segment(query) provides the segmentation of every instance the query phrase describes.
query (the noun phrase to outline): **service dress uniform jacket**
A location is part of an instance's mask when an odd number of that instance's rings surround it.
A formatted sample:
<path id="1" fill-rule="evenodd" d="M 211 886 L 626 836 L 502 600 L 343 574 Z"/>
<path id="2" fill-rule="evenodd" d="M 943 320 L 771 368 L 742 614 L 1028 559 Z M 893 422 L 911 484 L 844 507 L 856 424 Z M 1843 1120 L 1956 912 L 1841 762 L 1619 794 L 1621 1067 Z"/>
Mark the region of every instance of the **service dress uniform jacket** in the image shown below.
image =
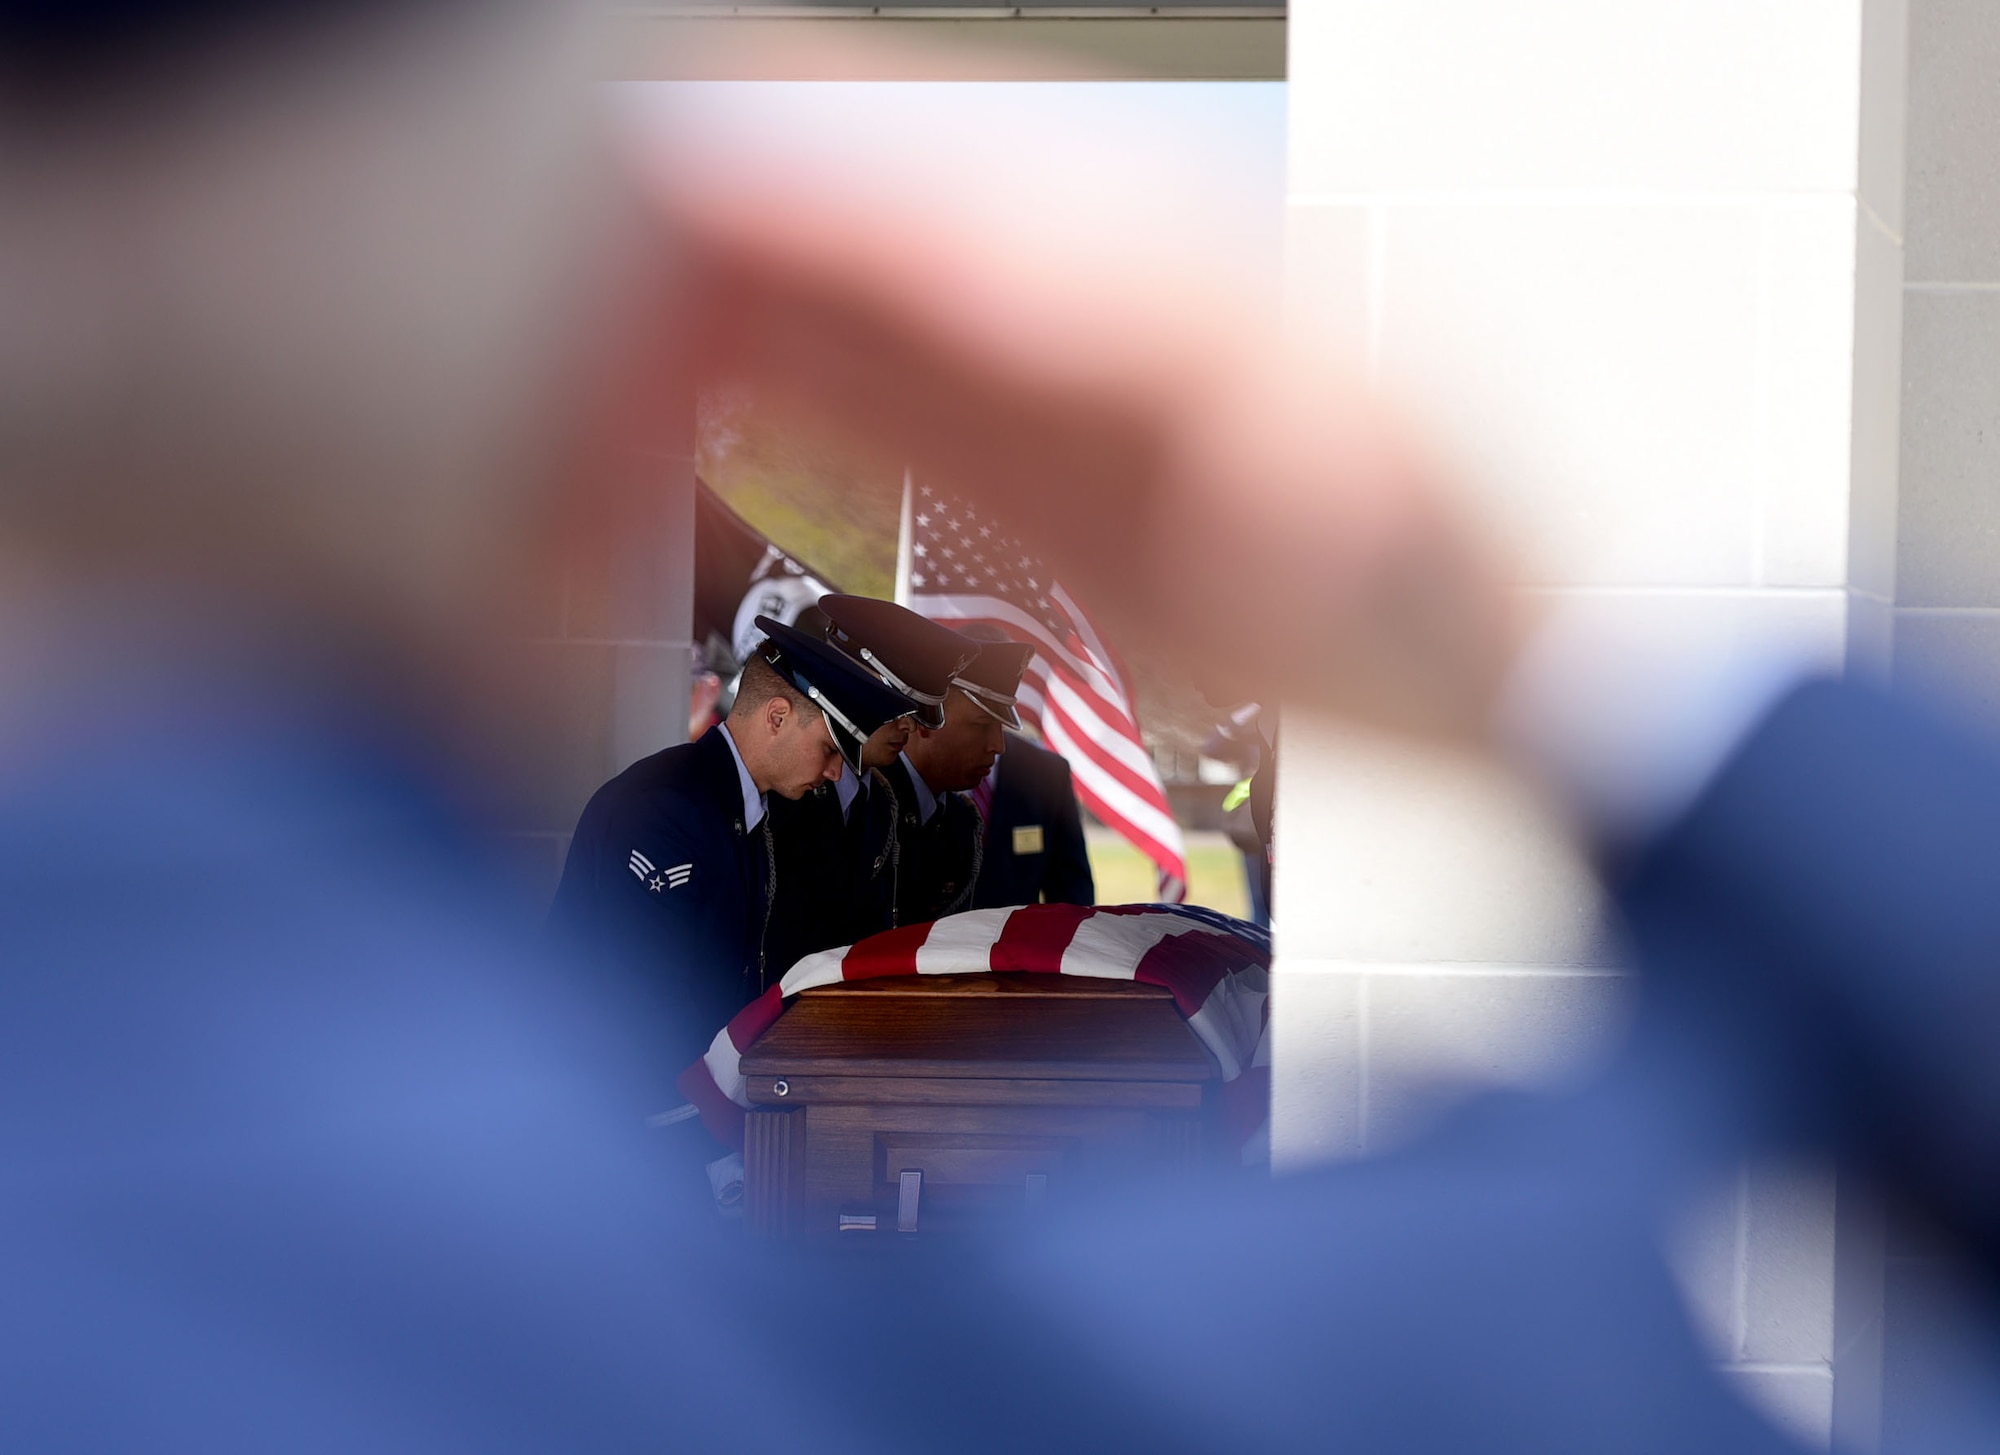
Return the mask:
<path id="1" fill-rule="evenodd" d="M 890 795 L 895 834 L 891 863 L 894 921 L 898 925 L 921 923 L 970 908 L 983 852 L 980 813 L 963 794 L 949 791 L 936 795 L 937 805 L 927 821 L 922 818 L 919 792 L 907 762 L 901 758 L 879 771 Z"/>
<path id="2" fill-rule="evenodd" d="M 627 968 L 634 978 L 655 989 L 670 1021 L 680 1029 L 682 1065 L 702 1055 L 717 1029 L 764 989 L 767 977 L 763 943 L 773 869 L 768 813 L 755 826 L 747 825 L 742 780 L 725 728 L 718 724 L 695 743 L 670 747 L 633 765 L 596 791 L 579 820 L 550 916 L 553 930 Z"/>
<path id="3" fill-rule="evenodd" d="M 844 813 L 836 787 L 825 784 L 795 801 L 773 800 L 770 821 L 775 868 L 774 892 L 765 943 L 768 972 L 776 980 L 806 954 L 850 944 L 892 926 L 896 819 L 895 800 L 876 769 L 864 778 L 866 785 Z"/>
<path id="4" fill-rule="evenodd" d="M 840 943 L 854 891 L 859 848 L 850 842 L 849 825 L 832 785 L 821 785 L 795 801 L 778 799 L 769 807 L 774 869 L 773 892 L 765 941 L 766 963 L 780 977 L 803 956 Z"/>
<path id="5" fill-rule="evenodd" d="M 972 902 L 975 909 L 1041 903 L 1094 904 L 1095 888 L 1070 767 L 1063 757 L 1011 731 L 993 775 L 993 790 L 985 821 L 983 855 Z"/>

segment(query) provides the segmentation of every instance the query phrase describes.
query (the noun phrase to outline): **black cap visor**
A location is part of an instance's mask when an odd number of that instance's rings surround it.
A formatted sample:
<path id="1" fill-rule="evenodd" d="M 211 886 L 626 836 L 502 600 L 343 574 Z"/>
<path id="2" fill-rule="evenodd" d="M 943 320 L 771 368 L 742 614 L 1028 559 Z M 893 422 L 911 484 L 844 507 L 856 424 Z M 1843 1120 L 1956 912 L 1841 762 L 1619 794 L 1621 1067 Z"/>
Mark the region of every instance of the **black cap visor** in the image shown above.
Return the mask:
<path id="1" fill-rule="evenodd" d="M 1018 729 L 1021 725 L 1015 697 L 963 679 L 954 679 L 954 685 L 964 692 L 974 704 L 1009 728 Z"/>
<path id="2" fill-rule="evenodd" d="M 870 734 L 862 733 L 855 723 L 838 709 L 817 687 L 807 684 L 804 688 L 805 694 L 820 710 L 826 723 L 829 735 L 845 763 L 858 776 L 862 773 L 861 758 L 863 745 Z"/>
<path id="3" fill-rule="evenodd" d="M 945 695 L 926 693 L 905 681 L 884 663 L 878 654 L 866 647 L 859 647 L 858 652 L 860 659 L 890 687 L 900 692 L 918 706 L 912 715 L 921 726 L 934 730 L 943 727 L 945 712 Z"/>
<path id="4" fill-rule="evenodd" d="M 863 743 L 881 725 L 909 715 L 920 706 L 823 641 L 766 617 L 757 617 L 756 624 L 768 637 L 757 649 L 761 657 L 825 716 L 829 734 L 845 762 L 859 774 Z"/>

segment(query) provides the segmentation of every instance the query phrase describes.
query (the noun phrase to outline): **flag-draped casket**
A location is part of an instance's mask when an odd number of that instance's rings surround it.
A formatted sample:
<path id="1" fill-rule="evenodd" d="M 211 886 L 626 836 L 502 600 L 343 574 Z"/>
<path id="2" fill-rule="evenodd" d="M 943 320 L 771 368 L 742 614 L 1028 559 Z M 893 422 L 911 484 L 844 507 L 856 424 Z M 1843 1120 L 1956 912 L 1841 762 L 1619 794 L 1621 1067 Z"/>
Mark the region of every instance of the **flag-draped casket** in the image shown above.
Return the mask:
<path id="1" fill-rule="evenodd" d="M 1269 937 L 1239 920 L 1172 906 L 1038 906 L 978 911 L 899 929 L 801 960 L 774 989 L 720 1030 L 708 1054 L 683 1074 L 680 1085 L 716 1135 L 744 1146 L 751 1223 L 768 1234 L 832 1232 L 841 1226 L 930 1229 L 970 1217 L 1020 1210 L 1096 1180 L 1242 1163 L 1264 1144 L 1268 1097 L 1267 981 Z"/>

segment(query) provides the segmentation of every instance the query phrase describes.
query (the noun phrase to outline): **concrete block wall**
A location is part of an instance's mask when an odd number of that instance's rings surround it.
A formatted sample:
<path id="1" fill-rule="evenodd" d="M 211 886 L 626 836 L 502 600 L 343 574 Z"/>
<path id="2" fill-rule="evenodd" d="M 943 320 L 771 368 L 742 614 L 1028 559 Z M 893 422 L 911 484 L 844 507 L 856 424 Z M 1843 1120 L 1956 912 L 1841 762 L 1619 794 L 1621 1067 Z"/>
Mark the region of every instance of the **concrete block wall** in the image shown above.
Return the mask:
<path id="1" fill-rule="evenodd" d="M 1836 1301 L 1839 1224 L 1834 1176 L 1822 1167 L 1773 1165 L 1741 1168 L 1687 1210 L 1671 1250 L 1698 1326 L 1728 1378 L 1787 1427 L 1824 1447 L 1836 1426 L 1835 1402 L 1840 1386 L 1834 1354 L 1840 1347 Z M 1852 1383 L 1872 1390 L 1875 1371 L 1863 1369 Z M 1866 1448 L 1866 1430 L 1861 1438 L 1843 1437 L 1842 1449 Z"/>
<path id="2" fill-rule="evenodd" d="M 1910 0 L 1904 287 L 1901 295 L 1902 403 L 1894 629 L 1894 674 L 1898 687 L 1930 698 L 1988 734 L 2000 734 L 2000 84 L 2000 8 L 1980 0 Z M 1890 1454 L 2000 1448 L 2000 1398 L 1992 1374 L 2000 1348 L 2000 1321 L 1975 1280 L 1909 1215 L 1892 1211 L 1881 1287 L 1883 1363 L 1882 1449 Z"/>
<path id="3" fill-rule="evenodd" d="M 1896 677 L 1900 684 L 1945 700 L 1989 727 L 2000 728 L 2000 83 L 2000 12 L 1979 0 L 1914 0 L 1911 6 L 1906 271 L 1902 301 L 1904 390 L 1895 620 Z"/>
<path id="4" fill-rule="evenodd" d="M 1293 324 L 1346 351 L 1459 462 L 1489 517 L 1529 559 L 1537 590 L 1573 610 L 1616 614 L 1637 628 L 1786 641 L 1832 669 L 1885 670 L 1896 565 L 1896 342 L 1901 328 L 1902 8 L 1869 0 L 1698 0 L 1668 8 L 1538 0 L 1488 7 L 1445 0 L 1293 0 L 1289 46 L 1288 306 Z M 1458 1085 L 1544 1082 L 1583 1070 L 1613 1043 L 1627 1000 L 1591 874 L 1547 812 L 1504 781 L 1287 714 L 1278 806 L 1275 1152 L 1288 1164 L 1376 1149 L 1419 1128 Z M 1828 1173 L 1753 1168 L 1690 1217 L 1688 1293 L 1732 1378 L 1790 1428 L 1824 1445 L 1835 1419 L 1835 1201 Z"/>

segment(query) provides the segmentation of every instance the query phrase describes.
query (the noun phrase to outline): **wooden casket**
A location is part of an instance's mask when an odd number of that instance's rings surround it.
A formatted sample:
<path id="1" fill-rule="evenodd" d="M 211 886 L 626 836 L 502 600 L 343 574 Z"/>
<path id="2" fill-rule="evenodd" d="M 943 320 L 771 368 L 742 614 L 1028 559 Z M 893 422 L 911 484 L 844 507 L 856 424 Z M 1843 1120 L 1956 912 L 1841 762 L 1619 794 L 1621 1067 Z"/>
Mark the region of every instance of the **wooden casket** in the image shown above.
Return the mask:
<path id="1" fill-rule="evenodd" d="M 1128 1176 L 1193 1171 L 1220 1155 L 1215 1120 L 1217 1070 L 1163 987 L 1048 974 L 1002 974 L 873 979 L 805 991 L 742 1056 L 749 1100 L 745 1143 L 747 1217 L 753 1230 L 769 1236 L 929 1233 L 1024 1213 L 1083 1184 Z"/>

